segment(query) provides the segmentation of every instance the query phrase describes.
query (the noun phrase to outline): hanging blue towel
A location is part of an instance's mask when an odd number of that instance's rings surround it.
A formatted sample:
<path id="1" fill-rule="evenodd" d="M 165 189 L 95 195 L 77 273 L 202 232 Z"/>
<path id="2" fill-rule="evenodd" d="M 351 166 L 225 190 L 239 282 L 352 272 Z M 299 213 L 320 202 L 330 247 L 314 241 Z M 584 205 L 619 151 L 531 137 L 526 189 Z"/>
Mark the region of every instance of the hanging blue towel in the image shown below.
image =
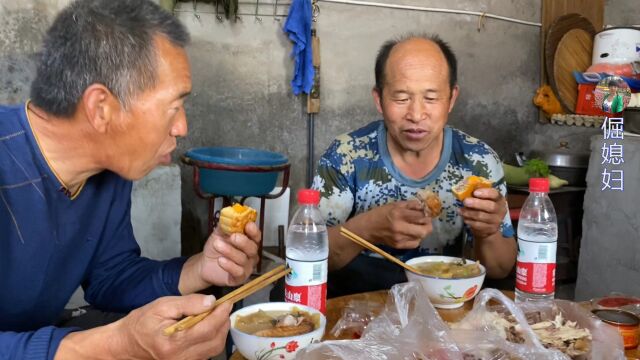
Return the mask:
<path id="1" fill-rule="evenodd" d="M 294 95 L 298 95 L 302 92 L 309 94 L 313 86 L 314 74 L 314 70 L 312 56 L 311 33 L 312 13 L 311 0 L 293 0 L 290 5 L 289 12 L 284 27 L 284 31 L 293 43 L 293 48 L 291 56 L 294 58 L 295 62 L 294 76 L 291 82 Z"/>

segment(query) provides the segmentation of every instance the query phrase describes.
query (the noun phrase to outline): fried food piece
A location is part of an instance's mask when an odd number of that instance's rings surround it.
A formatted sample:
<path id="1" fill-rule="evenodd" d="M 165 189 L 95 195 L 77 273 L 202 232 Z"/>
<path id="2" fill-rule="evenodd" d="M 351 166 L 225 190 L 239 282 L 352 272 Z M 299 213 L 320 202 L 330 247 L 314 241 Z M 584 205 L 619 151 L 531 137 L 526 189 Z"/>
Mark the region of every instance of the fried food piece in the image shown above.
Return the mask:
<path id="1" fill-rule="evenodd" d="M 239 233 L 243 233 L 246 225 L 250 222 L 255 222 L 257 215 L 256 209 L 237 203 L 230 206 L 223 208 L 220 213 L 219 225 L 225 234 Z"/>
<path id="2" fill-rule="evenodd" d="M 269 329 L 265 329 L 254 333 L 254 335 L 264 337 L 285 337 L 298 335 L 308 333 L 314 330 L 313 324 L 307 321 L 302 321 L 299 325 L 287 326 L 277 326 Z"/>
<path id="3" fill-rule="evenodd" d="M 481 176 L 471 175 L 452 187 L 452 192 L 457 199 L 461 201 L 471 196 L 476 189 L 489 188 L 493 186 L 491 181 Z"/>
<path id="4" fill-rule="evenodd" d="M 416 196 L 423 204 L 425 208 L 425 212 L 431 217 L 437 217 L 441 214 L 442 210 L 442 204 L 440 199 L 437 194 L 435 194 L 432 190 L 428 189 L 424 189 L 417 192 Z"/>

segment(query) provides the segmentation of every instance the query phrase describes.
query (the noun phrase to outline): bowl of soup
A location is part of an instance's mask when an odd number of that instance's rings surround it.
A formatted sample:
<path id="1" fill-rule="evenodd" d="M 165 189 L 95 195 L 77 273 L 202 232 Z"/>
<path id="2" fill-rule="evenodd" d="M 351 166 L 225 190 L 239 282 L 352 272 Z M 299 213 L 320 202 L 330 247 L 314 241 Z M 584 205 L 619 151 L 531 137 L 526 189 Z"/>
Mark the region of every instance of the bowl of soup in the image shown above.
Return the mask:
<path id="1" fill-rule="evenodd" d="M 239 352 L 248 360 L 282 359 L 286 360 L 294 359 L 298 351 L 312 343 L 321 341 L 324 334 L 326 323 L 326 317 L 316 309 L 303 305 L 281 302 L 272 302 L 252 305 L 238 310 L 230 315 L 231 326 L 230 331 L 232 339 Z"/>
<path id="2" fill-rule="evenodd" d="M 409 281 L 413 282 L 420 283 L 427 293 L 432 304 L 437 308 L 451 309 L 461 307 L 465 302 L 474 298 L 481 289 L 485 277 L 486 271 L 483 265 L 471 260 L 466 260 L 463 265 L 460 258 L 444 256 L 423 256 L 408 260 L 406 263 L 417 269 L 420 273 L 416 273 L 406 270 L 404 270 Z"/>

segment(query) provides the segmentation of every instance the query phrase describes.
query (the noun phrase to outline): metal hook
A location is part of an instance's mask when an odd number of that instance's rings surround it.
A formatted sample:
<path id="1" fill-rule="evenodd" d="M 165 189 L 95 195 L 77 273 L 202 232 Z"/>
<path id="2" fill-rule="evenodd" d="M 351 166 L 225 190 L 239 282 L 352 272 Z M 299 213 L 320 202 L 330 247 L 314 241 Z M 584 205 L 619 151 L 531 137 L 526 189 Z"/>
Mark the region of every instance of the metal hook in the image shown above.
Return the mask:
<path id="1" fill-rule="evenodd" d="M 223 21 L 223 17 L 220 15 L 218 10 L 219 8 L 219 4 L 221 0 L 217 0 L 216 3 L 215 9 L 216 19 L 221 22 Z"/>
<path id="2" fill-rule="evenodd" d="M 477 27 L 477 31 L 480 32 L 485 26 L 484 22 L 486 14 L 486 12 L 483 12 L 479 18 Z"/>
<path id="3" fill-rule="evenodd" d="M 258 16 L 259 4 L 259 0 L 256 0 L 255 15 L 255 20 L 261 23 L 262 22 L 262 18 Z"/>
<path id="4" fill-rule="evenodd" d="M 200 16 L 197 12 L 197 2 L 198 1 L 194 0 L 191 2 L 193 3 L 193 7 L 194 15 L 196 18 L 196 19 L 200 20 Z"/>
<path id="5" fill-rule="evenodd" d="M 274 20 L 279 22 L 280 20 L 281 19 L 277 16 L 277 12 L 278 0 L 275 0 L 274 5 L 273 14 Z"/>
<path id="6" fill-rule="evenodd" d="M 320 8 L 318 4 L 317 0 L 313 0 L 312 3 L 312 20 L 313 22 L 317 22 L 317 19 L 320 14 Z"/>

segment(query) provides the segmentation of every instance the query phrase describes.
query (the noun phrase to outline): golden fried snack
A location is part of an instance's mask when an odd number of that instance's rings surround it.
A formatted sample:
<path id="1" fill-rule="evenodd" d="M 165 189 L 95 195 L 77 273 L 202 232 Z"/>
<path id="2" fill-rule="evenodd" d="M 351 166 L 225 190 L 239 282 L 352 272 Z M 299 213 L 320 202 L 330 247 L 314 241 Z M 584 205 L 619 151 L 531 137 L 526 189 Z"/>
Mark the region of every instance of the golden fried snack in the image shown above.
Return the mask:
<path id="1" fill-rule="evenodd" d="M 227 234 L 238 233 L 243 233 L 246 225 L 250 222 L 256 222 L 257 214 L 256 210 L 250 207 L 237 203 L 230 206 L 223 208 L 220 213 L 219 225 L 222 231 Z"/>
<path id="2" fill-rule="evenodd" d="M 264 337 L 286 337 L 298 335 L 308 333 L 314 330 L 314 325 L 307 321 L 304 321 L 298 325 L 290 326 L 278 326 L 268 329 L 260 330 L 253 335 Z"/>
<path id="3" fill-rule="evenodd" d="M 441 214 L 442 210 L 442 204 L 437 194 L 429 189 L 424 189 L 417 192 L 416 196 L 423 204 L 425 208 L 425 212 L 431 217 L 437 217 Z"/>
<path id="4" fill-rule="evenodd" d="M 458 200 L 462 201 L 468 197 L 472 196 L 473 192 L 477 189 L 485 188 L 489 188 L 493 186 L 491 181 L 481 176 L 471 175 L 452 187 L 452 193 Z"/>

